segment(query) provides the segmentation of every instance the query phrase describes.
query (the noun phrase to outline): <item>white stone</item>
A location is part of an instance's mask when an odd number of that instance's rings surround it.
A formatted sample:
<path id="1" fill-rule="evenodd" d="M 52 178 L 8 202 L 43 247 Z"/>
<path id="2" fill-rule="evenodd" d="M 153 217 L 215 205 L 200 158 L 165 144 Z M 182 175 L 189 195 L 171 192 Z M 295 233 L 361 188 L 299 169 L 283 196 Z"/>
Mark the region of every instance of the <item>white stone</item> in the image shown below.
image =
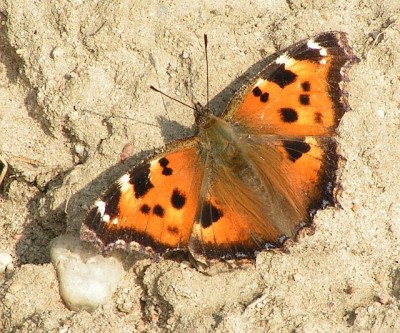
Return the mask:
<path id="1" fill-rule="evenodd" d="M 51 260 L 57 272 L 59 283 L 59 289 L 60 295 L 69 309 L 76 311 L 85 310 L 90 312 L 95 310 L 98 306 L 106 303 L 115 291 L 123 275 L 123 267 L 121 262 L 117 259 L 113 257 L 104 257 L 96 253 L 91 253 L 93 247 L 88 244 L 81 242 L 78 238 L 68 235 L 62 235 L 54 240 L 51 247 Z"/>
<path id="2" fill-rule="evenodd" d="M 0 273 L 4 273 L 7 270 L 12 270 L 13 268 L 13 261 L 12 256 L 7 252 L 4 251 L 0 252 Z"/>
<path id="3" fill-rule="evenodd" d="M 78 155 L 82 155 L 84 153 L 85 149 L 85 147 L 81 144 L 76 144 L 74 147 L 75 153 Z"/>

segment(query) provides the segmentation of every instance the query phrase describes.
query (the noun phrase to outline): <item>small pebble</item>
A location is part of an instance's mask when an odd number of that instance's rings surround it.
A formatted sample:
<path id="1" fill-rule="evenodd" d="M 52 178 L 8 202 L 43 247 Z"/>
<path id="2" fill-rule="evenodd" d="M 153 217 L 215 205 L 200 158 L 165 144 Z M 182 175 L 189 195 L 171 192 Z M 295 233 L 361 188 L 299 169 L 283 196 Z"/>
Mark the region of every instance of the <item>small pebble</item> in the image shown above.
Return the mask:
<path id="1" fill-rule="evenodd" d="M 182 54 L 182 58 L 185 59 L 189 58 L 189 53 L 186 51 L 185 50 Z"/>
<path id="2" fill-rule="evenodd" d="M 9 271 L 13 269 L 13 261 L 12 256 L 8 253 L 4 251 L 5 252 L 0 252 L 0 273 L 4 273 L 5 271 Z"/>
<path id="3" fill-rule="evenodd" d="M 75 153 L 78 155 L 82 155 L 84 153 L 85 149 L 85 147 L 84 146 L 80 144 L 76 144 L 74 147 Z"/>
<path id="4" fill-rule="evenodd" d="M 56 57 L 60 57 L 63 56 L 64 52 L 64 50 L 63 49 L 59 47 L 55 47 L 50 53 L 50 55 L 54 60 Z"/>
<path id="5" fill-rule="evenodd" d="M 132 142 L 128 142 L 130 143 L 125 144 L 120 155 L 120 162 L 124 162 L 130 157 L 133 155 L 134 147 L 134 143 Z"/>

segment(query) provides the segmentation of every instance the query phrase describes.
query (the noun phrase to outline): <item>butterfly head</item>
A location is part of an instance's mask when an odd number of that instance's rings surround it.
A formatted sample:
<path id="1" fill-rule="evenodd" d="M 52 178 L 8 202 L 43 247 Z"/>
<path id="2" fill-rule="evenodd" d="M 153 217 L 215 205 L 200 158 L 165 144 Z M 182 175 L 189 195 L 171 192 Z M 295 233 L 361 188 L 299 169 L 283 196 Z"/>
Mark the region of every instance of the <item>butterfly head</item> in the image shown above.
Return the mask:
<path id="1" fill-rule="evenodd" d="M 206 106 L 201 105 L 201 104 L 197 102 L 195 103 L 194 104 L 194 109 L 193 107 L 195 120 L 196 125 L 200 128 L 207 128 L 212 125 L 214 117 L 213 116 L 213 112 Z"/>

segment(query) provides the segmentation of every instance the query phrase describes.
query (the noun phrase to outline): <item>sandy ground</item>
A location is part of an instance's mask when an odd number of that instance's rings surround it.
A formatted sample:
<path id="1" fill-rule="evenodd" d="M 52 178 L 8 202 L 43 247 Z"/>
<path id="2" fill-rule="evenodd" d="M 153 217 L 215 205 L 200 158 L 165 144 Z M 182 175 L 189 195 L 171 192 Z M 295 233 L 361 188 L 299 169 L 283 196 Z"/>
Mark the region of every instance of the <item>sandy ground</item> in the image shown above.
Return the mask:
<path id="1" fill-rule="evenodd" d="M 329 1 L 202 1 L 56 1 L 0 0 L 0 152 L 11 166 L 0 196 L 0 249 L 13 255 L 15 269 L 0 276 L 0 332 L 106 332 L 110 331 L 185 332 L 394 332 L 400 332 L 400 184 L 400 81 L 400 1 L 394 0 L 381 2 L 369 0 Z M 209 277 L 183 264 L 168 260 L 157 263 L 131 256 L 124 259 L 126 274 L 112 300 L 92 313 L 69 311 L 60 299 L 55 271 L 49 260 L 49 245 L 52 239 L 65 232 L 77 233 L 86 210 L 110 182 L 127 170 L 135 161 L 167 142 L 190 134 L 193 121 L 191 111 L 150 91 L 148 87 L 153 84 L 189 103 L 194 99 L 205 103 L 206 96 L 203 33 L 209 34 L 210 90 L 214 105 L 222 108 L 240 83 L 237 78 L 264 57 L 299 40 L 326 30 L 346 31 L 361 63 L 353 67 L 349 89 L 352 111 L 345 115 L 341 124 L 339 141 L 345 162 L 339 173 L 340 184 L 338 197 L 341 207 L 327 209 L 317 214 L 315 235 L 306 237 L 292 247 L 289 254 L 260 253 L 254 266 L 237 270 L 211 271 Z M 117 163 L 122 147 L 131 140 L 139 155 L 124 164 Z"/>

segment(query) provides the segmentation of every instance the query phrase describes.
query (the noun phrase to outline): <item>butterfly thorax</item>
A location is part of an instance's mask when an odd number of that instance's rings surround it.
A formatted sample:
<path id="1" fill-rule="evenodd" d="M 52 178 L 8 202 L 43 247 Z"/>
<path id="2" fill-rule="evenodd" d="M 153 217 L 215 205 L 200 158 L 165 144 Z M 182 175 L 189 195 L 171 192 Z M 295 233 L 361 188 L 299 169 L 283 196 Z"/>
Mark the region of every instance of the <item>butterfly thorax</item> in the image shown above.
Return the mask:
<path id="1" fill-rule="evenodd" d="M 221 118 L 214 115 L 212 113 L 209 109 L 202 108 L 196 119 L 196 124 L 198 127 L 198 134 L 201 144 L 201 148 L 203 152 L 203 156 L 207 156 L 207 158 L 211 159 L 213 164 L 221 165 L 225 165 L 230 168 L 235 169 L 234 164 L 236 164 L 238 159 L 244 159 L 242 148 L 240 143 L 239 134 L 232 125 Z"/>
<path id="2" fill-rule="evenodd" d="M 237 136 L 231 125 L 219 117 L 216 117 L 210 109 L 196 102 L 194 109 L 195 122 L 198 129 L 198 134 L 204 155 L 212 158 L 215 163 L 222 164 L 230 164 L 235 157 L 239 152 L 236 145 L 237 141 Z"/>

